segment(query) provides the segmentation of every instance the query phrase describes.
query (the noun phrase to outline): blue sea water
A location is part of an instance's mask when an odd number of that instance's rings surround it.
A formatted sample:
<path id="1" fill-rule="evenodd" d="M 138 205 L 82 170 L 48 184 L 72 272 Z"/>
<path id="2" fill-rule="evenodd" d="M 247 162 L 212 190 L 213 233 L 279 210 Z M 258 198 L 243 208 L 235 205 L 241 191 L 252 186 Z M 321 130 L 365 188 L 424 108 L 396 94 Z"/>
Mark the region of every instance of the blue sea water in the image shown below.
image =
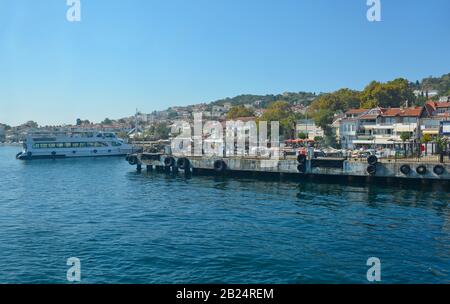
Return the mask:
<path id="1" fill-rule="evenodd" d="M 0 283 L 67 283 L 67 258 L 74 257 L 81 259 L 81 283 L 366 283 L 367 258 L 378 257 L 381 261 L 382 283 L 450 283 L 450 195 L 448 189 L 418 189 L 411 187 L 362 186 L 253 180 L 195 176 L 189 179 L 156 173 L 138 173 L 121 158 L 46 160 L 25 162 L 14 160 L 18 147 L 0 147 Z"/>

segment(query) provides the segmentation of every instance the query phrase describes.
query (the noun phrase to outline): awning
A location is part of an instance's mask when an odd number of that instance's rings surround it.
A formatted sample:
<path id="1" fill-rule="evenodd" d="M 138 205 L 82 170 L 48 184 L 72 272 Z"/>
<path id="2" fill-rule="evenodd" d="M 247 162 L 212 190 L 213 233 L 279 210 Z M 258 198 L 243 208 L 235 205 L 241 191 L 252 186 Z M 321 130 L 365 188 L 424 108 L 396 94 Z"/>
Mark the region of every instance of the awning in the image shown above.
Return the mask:
<path id="1" fill-rule="evenodd" d="M 423 134 L 434 135 L 439 135 L 439 130 L 423 130 L 422 132 Z"/>

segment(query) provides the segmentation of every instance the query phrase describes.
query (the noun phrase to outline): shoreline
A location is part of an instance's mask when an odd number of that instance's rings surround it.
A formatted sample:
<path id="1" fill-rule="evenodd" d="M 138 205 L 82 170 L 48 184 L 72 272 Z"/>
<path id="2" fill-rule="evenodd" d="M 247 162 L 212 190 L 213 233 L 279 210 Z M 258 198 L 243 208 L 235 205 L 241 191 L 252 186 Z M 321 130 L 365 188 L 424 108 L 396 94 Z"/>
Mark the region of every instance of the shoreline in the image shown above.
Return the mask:
<path id="1" fill-rule="evenodd" d="M 6 146 L 6 147 L 10 146 L 8 147 L 20 147 L 23 145 L 20 143 L 0 143 L 0 147 Z"/>

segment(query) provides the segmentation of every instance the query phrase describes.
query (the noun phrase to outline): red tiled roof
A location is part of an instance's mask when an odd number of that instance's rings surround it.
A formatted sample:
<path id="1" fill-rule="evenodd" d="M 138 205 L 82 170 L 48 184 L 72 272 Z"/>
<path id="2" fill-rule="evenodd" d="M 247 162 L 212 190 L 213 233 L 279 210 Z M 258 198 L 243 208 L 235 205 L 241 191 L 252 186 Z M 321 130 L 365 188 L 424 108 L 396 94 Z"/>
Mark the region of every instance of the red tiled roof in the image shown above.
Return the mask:
<path id="1" fill-rule="evenodd" d="M 344 114 L 362 114 L 367 111 L 369 110 L 367 109 L 350 109 Z"/>
<path id="2" fill-rule="evenodd" d="M 436 103 L 436 108 L 445 108 L 450 107 L 450 102 L 440 102 Z"/>
<path id="3" fill-rule="evenodd" d="M 389 109 L 385 109 L 381 115 L 386 117 L 390 117 L 399 115 L 401 113 L 402 109 L 398 108 L 387 108 Z"/>
<path id="4" fill-rule="evenodd" d="M 428 115 L 432 115 L 432 113 L 437 109 L 434 107 L 434 103 L 432 102 L 428 102 L 424 105 L 426 106 L 424 106 L 428 113 Z"/>
<path id="5" fill-rule="evenodd" d="M 363 115 L 359 118 L 362 119 L 375 119 L 380 115 L 369 114 L 365 114 L 367 115 Z"/>
<path id="6" fill-rule="evenodd" d="M 450 107 L 450 102 L 440 102 L 428 101 L 426 104 L 426 106 L 428 106 L 434 109 L 434 110 L 438 108 L 445 108 Z"/>
<path id="7" fill-rule="evenodd" d="M 381 115 L 381 116 L 386 117 L 393 117 L 398 116 L 405 117 L 418 117 L 422 114 L 423 107 L 412 107 L 410 108 L 404 108 L 406 109 L 398 108 L 391 108 L 385 109 Z"/>
<path id="8" fill-rule="evenodd" d="M 414 108 L 409 108 L 403 109 L 401 113 L 400 112 L 400 116 L 418 117 L 420 116 L 423 110 L 423 107 L 412 107 Z"/>

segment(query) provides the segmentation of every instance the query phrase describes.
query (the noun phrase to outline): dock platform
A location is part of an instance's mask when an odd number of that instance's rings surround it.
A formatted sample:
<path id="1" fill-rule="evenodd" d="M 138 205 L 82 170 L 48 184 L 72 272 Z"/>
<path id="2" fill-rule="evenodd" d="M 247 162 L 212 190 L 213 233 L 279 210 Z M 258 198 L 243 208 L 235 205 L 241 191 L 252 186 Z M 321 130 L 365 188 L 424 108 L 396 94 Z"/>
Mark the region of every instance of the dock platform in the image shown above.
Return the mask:
<path id="1" fill-rule="evenodd" d="M 316 158 L 310 159 L 305 156 L 292 157 L 278 160 L 272 160 L 267 158 L 251 157 L 216 157 L 194 156 L 180 156 L 146 153 L 127 155 L 127 161 L 141 172 L 144 168 L 148 171 L 171 172 L 193 175 L 203 173 L 226 176 L 241 175 L 246 175 L 256 178 L 266 176 L 287 176 L 311 179 L 325 177 L 343 180 L 352 180 L 356 179 L 370 181 L 375 179 L 394 180 L 411 180 L 426 182 L 437 182 L 450 183 L 450 164 L 435 162 L 415 162 L 406 160 L 402 161 L 378 160 L 375 156 L 360 160 L 340 158 Z"/>

